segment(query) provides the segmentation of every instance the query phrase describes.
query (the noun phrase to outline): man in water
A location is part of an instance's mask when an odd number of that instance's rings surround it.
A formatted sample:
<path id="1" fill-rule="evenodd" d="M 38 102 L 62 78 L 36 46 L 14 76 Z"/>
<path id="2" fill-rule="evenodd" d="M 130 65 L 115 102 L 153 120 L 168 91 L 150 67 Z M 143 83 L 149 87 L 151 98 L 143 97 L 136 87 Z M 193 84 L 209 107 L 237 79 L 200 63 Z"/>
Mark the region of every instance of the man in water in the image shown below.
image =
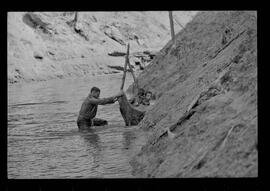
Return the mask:
<path id="1" fill-rule="evenodd" d="M 108 122 L 106 120 L 95 118 L 97 111 L 98 105 L 102 105 L 111 104 L 117 101 L 119 97 L 121 97 L 124 93 L 122 90 L 117 94 L 116 95 L 111 97 L 105 98 L 100 99 L 99 97 L 100 93 L 100 89 L 96 87 L 92 87 L 91 91 L 87 98 L 86 98 L 82 104 L 77 121 L 77 126 L 78 124 L 79 129 L 86 129 L 92 126 L 103 126 L 108 124 Z"/>
<path id="2" fill-rule="evenodd" d="M 145 90 L 141 88 L 140 88 L 136 96 L 133 98 L 129 100 L 129 103 L 137 107 L 138 106 L 142 103 L 142 101 L 144 98 L 145 94 Z"/>
<path id="3" fill-rule="evenodd" d="M 149 106 L 150 105 L 150 101 L 152 98 L 152 92 L 150 91 L 145 92 L 145 90 L 141 88 L 138 93 L 135 97 L 129 100 L 129 104 L 130 103 L 135 106 L 137 107 L 138 106 L 141 104 Z"/>
<path id="4" fill-rule="evenodd" d="M 152 92 L 151 91 L 147 91 L 145 95 L 144 99 L 142 99 L 142 104 L 144 105 L 148 105 L 149 106 L 150 105 L 150 101 L 152 97 Z"/>

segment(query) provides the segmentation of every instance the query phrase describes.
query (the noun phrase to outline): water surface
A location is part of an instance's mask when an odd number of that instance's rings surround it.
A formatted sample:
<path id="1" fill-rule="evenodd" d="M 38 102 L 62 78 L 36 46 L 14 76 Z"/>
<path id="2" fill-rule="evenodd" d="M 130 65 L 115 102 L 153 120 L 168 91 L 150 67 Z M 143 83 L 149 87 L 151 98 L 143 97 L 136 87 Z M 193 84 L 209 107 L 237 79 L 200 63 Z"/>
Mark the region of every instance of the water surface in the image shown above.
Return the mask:
<path id="1" fill-rule="evenodd" d="M 109 125 L 104 127 L 97 127 L 90 131 L 79 131 L 76 124 L 76 120 L 82 101 L 88 94 L 92 86 L 98 86 L 101 90 L 101 97 L 111 96 L 119 91 L 122 75 L 112 75 L 75 79 L 49 80 L 51 81 L 26 84 L 13 84 L 8 86 L 8 178 L 97 178 L 121 178 L 132 177 L 129 162 L 132 156 L 138 152 L 141 147 L 145 142 L 145 137 L 143 132 L 137 127 L 125 127 L 124 122 L 119 110 L 119 106 L 118 102 L 113 104 L 99 107 L 96 117 L 102 118 L 108 120 Z M 127 73 L 125 89 L 132 83 L 132 77 Z"/>

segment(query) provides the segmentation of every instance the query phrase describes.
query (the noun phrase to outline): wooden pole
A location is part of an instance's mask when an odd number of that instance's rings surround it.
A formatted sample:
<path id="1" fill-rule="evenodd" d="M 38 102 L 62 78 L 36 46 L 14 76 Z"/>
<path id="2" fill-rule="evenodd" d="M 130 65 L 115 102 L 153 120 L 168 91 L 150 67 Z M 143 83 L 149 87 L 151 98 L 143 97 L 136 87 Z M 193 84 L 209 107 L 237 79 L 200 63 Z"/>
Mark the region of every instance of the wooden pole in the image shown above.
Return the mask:
<path id="1" fill-rule="evenodd" d="M 132 68 L 130 63 L 128 59 L 128 65 L 131 71 L 134 81 L 135 87 L 138 89 L 139 88 L 138 83 Z M 133 89 L 133 94 L 134 92 L 134 87 Z"/>
<path id="2" fill-rule="evenodd" d="M 75 12 L 74 22 L 76 26 L 76 24 L 78 19 L 78 12 Z"/>
<path id="3" fill-rule="evenodd" d="M 125 125 L 128 126 L 134 125 L 138 125 L 139 123 L 143 118 L 145 114 L 145 111 L 141 111 L 134 109 L 128 101 L 126 96 L 125 94 L 118 99 L 118 100 L 120 108 L 120 112 L 125 122 Z M 125 61 L 124 72 L 120 89 L 123 90 L 126 75 L 127 65 L 129 65 L 130 67 L 129 58 L 129 44 L 128 44 L 126 57 Z M 134 74 L 134 78 L 135 80 L 135 76 Z M 130 69 L 132 69 L 131 66 Z"/>
<path id="4" fill-rule="evenodd" d="M 122 83 L 120 89 L 121 90 L 123 90 L 125 80 L 126 76 L 127 64 L 128 64 L 129 52 L 129 44 L 128 42 L 127 51 L 126 58 L 125 58 L 124 73 L 122 79 Z"/>
<path id="5" fill-rule="evenodd" d="M 174 28 L 173 18 L 172 11 L 169 11 L 170 26 L 171 32 L 171 37 L 174 45 L 175 41 L 175 37 Z"/>

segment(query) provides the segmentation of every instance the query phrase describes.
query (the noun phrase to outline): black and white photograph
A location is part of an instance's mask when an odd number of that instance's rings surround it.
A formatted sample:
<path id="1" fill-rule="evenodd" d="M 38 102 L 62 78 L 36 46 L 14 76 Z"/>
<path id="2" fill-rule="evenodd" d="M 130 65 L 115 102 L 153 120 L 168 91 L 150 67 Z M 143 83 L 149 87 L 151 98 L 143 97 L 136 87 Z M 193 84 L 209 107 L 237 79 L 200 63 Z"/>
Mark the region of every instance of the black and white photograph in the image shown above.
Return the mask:
<path id="1" fill-rule="evenodd" d="M 129 179 L 186 178 L 258 178 L 257 74 L 257 11 L 249 10 L 154 10 L 144 11 L 27 11 L 7 11 L 7 179 Z"/>

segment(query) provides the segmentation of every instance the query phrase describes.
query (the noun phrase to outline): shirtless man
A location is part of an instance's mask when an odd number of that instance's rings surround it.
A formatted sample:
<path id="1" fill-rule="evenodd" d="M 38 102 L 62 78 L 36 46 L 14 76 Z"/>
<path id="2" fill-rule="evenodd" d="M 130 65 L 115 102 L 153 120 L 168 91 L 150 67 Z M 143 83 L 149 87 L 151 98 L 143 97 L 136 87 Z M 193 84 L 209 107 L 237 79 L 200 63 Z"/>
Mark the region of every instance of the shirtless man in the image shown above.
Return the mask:
<path id="1" fill-rule="evenodd" d="M 117 94 L 116 95 L 111 97 L 105 98 L 100 99 L 99 97 L 100 93 L 100 89 L 96 87 L 93 87 L 91 90 L 90 94 L 87 97 L 82 104 L 77 121 L 78 128 L 81 129 L 86 129 L 92 126 L 103 126 L 108 124 L 108 122 L 106 120 L 95 118 L 97 112 L 98 106 L 98 105 L 102 105 L 111 104 L 117 101 L 119 97 L 121 97 L 124 93 L 125 92 L 121 91 Z"/>

